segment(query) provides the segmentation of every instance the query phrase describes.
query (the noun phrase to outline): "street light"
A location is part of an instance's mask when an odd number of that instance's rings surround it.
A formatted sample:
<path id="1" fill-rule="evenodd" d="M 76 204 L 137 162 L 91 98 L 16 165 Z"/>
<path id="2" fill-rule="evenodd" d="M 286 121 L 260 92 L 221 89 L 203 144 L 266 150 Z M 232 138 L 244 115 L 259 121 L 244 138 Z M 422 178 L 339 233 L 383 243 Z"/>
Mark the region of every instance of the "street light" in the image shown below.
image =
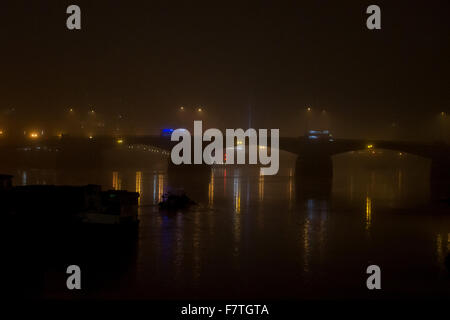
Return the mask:
<path id="1" fill-rule="evenodd" d="M 307 107 L 306 111 L 305 122 L 305 127 L 307 133 L 309 129 L 309 118 L 311 114 L 312 109 L 311 107 Z"/>

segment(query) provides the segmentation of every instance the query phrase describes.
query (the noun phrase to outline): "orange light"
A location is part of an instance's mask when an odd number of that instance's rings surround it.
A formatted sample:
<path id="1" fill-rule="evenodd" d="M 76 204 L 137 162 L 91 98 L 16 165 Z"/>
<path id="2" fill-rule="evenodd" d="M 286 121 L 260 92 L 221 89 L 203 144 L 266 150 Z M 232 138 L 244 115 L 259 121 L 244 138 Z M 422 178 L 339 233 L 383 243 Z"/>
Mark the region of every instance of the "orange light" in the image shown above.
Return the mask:
<path id="1" fill-rule="evenodd" d="M 35 139 L 39 137 L 39 134 L 35 132 L 31 132 L 33 133 L 30 133 L 30 138 Z"/>

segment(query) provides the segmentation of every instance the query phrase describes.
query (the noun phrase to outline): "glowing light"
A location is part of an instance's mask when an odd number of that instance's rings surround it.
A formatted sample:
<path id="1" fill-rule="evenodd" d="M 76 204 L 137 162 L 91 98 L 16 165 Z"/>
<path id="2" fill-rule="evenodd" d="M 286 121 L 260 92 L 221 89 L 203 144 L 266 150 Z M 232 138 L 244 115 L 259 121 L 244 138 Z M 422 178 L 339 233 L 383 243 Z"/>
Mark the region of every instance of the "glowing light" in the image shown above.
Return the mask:
<path id="1" fill-rule="evenodd" d="M 90 135 L 89 138 L 90 139 L 92 140 L 93 139 L 93 135 Z"/>
<path id="2" fill-rule="evenodd" d="M 117 139 L 117 144 L 123 144 L 123 139 Z"/>
<path id="3" fill-rule="evenodd" d="M 31 132 L 30 134 L 30 138 L 35 139 L 37 139 L 39 137 L 39 133 L 35 132 Z"/>
<path id="4" fill-rule="evenodd" d="M 162 174 L 158 174 L 158 203 L 162 201 L 162 198 L 164 194 L 164 175 Z"/>
<path id="5" fill-rule="evenodd" d="M 235 212 L 239 214 L 241 211 L 241 188 L 240 179 L 236 176 L 235 175 L 234 182 L 234 206 Z"/>
<path id="6" fill-rule="evenodd" d="M 371 198 L 367 196 L 366 197 L 366 230 L 369 230 L 371 225 L 372 219 L 372 205 Z"/>
<path id="7" fill-rule="evenodd" d="M 260 174 L 258 184 L 258 193 L 259 201 L 263 201 L 264 199 L 264 176 L 260 170 Z"/>
<path id="8" fill-rule="evenodd" d="M 184 109 L 184 107 L 182 106 L 179 108 L 182 112 Z"/>
<path id="9" fill-rule="evenodd" d="M 118 172 L 116 171 L 114 171 L 113 174 L 113 178 L 112 185 L 114 190 L 121 190 L 121 186 L 122 182 L 121 177 L 120 177 Z"/>
<path id="10" fill-rule="evenodd" d="M 137 171 L 136 174 L 136 192 L 139 193 L 138 204 L 139 206 L 141 202 L 142 190 L 142 173 L 141 171 Z"/>
<path id="11" fill-rule="evenodd" d="M 308 107 L 307 110 L 309 112 L 312 110 L 311 107 Z"/>
<path id="12" fill-rule="evenodd" d="M 211 171 L 211 175 L 208 190 L 208 198 L 209 206 L 212 207 L 214 202 L 214 175 L 212 169 Z"/>
<path id="13" fill-rule="evenodd" d="M 3 130 L 0 130 L 0 136 L 4 134 Z"/>
<path id="14" fill-rule="evenodd" d="M 165 128 L 164 130 L 163 128 L 161 135 L 165 137 L 170 137 L 174 131 L 174 129 L 172 128 Z"/>
<path id="15" fill-rule="evenodd" d="M 202 112 L 202 108 L 201 107 L 197 109 L 198 112 Z"/>
<path id="16" fill-rule="evenodd" d="M 368 146 L 367 144 L 367 149 L 372 149 L 375 147 L 371 144 L 369 144 Z"/>

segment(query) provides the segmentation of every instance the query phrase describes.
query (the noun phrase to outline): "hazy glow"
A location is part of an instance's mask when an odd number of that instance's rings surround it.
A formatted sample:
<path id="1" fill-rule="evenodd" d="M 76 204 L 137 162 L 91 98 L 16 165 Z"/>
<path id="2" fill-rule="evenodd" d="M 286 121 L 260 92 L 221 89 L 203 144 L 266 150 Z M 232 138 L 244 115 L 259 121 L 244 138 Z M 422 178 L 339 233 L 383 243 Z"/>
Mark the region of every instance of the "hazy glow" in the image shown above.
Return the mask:
<path id="1" fill-rule="evenodd" d="M 367 196 L 366 199 L 366 230 L 370 230 L 369 229 L 371 225 L 372 215 L 372 205 L 371 198 Z"/>
<path id="2" fill-rule="evenodd" d="M 36 139 L 39 137 L 39 133 L 35 132 L 31 132 L 29 136 L 31 137 L 29 138 Z"/>

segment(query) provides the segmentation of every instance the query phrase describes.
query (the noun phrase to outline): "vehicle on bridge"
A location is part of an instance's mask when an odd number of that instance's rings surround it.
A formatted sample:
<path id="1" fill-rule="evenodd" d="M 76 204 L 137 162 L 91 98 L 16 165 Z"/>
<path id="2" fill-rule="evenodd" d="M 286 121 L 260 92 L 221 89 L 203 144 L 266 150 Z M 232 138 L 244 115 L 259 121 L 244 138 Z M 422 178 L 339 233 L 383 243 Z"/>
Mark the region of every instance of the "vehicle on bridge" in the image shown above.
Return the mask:
<path id="1" fill-rule="evenodd" d="M 172 128 L 165 128 L 163 129 L 162 129 L 161 133 L 161 137 L 171 137 L 171 136 L 174 131 L 174 129 Z"/>
<path id="2" fill-rule="evenodd" d="M 329 130 L 309 130 L 307 133 L 307 137 L 309 141 L 318 141 L 325 142 L 323 141 L 333 142 L 334 140 Z"/>
<path id="3" fill-rule="evenodd" d="M 166 128 L 162 129 L 161 133 L 161 137 L 166 137 L 170 138 L 172 134 L 175 130 L 176 129 L 170 128 Z M 184 131 L 188 129 L 180 128 L 176 130 L 183 130 Z"/>

